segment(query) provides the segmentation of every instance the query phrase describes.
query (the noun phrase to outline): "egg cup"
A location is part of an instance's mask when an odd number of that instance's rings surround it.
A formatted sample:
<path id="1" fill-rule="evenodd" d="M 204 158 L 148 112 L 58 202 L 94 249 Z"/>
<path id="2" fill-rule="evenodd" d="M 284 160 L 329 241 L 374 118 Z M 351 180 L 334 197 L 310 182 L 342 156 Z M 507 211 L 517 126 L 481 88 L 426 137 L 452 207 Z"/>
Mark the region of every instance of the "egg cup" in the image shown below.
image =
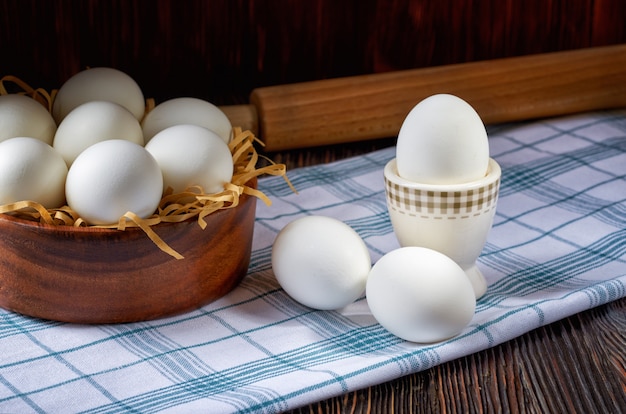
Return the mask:
<path id="1" fill-rule="evenodd" d="M 411 182 L 399 176 L 395 158 L 387 163 L 384 169 L 385 188 L 388 209 L 394 232 L 401 246 L 416 246 L 429 248 L 441 252 L 454 260 L 465 272 L 472 284 L 477 299 L 485 293 L 487 286 L 486 280 L 475 264 L 486 242 L 495 214 L 500 182 L 501 170 L 497 162 L 490 158 L 486 175 L 482 179 L 460 184 L 437 185 Z"/>

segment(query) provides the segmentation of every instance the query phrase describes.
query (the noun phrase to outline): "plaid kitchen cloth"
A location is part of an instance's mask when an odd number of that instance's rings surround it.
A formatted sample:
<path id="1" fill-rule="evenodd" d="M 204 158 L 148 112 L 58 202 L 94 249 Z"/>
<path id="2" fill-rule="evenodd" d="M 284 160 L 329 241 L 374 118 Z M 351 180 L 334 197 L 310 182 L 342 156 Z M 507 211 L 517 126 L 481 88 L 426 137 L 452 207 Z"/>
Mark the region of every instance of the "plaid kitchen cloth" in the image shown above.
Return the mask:
<path id="1" fill-rule="evenodd" d="M 394 147 L 337 162 L 289 171 L 289 177 L 299 193 L 295 195 L 280 177 L 262 178 L 258 185 L 274 202 L 270 207 L 259 202 L 249 273 L 234 291 L 208 306 L 179 316 L 140 323 L 88 326 L 40 320 L 0 310 L 0 413 L 148 413 L 165 412 L 180 413 L 279 412 L 413 373 L 502 343 L 531 330 L 573 314 L 626 296 L 626 111 L 607 111 L 489 127 L 491 156 L 502 166 L 502 181 L 494 224 L 478 264 L 488 281 L 488 292 L 478 301 L 474 319 L 460 335 L 436 344 L 414 344 L 398 339 L 375 322 L 363 297 L 340 311 L 317 311 L 298 304 L 281 289 L 271 271 L 271 246 L 278 232 L 290 221 L 308 215 L 324 215 L 340 219 L 357 231 L 367 244 L 373 263 L 386 253 L 399 247 L 388 218 L 382 173 L 384 165 L 396 155 Z"/>

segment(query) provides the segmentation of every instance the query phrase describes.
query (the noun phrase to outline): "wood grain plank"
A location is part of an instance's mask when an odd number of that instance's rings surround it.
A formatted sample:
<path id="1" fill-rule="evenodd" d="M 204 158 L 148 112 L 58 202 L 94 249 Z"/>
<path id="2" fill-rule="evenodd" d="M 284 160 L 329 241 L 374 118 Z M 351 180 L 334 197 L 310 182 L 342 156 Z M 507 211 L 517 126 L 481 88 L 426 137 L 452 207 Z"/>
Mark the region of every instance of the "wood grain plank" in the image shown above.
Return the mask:
<path id="1" fill-rule="evenodd" d="M 188 95 L 204 98 L 220 105 L 246 103 L 252 89 L 264 86 L 409 69 L 621 43 L 626 42 L 626 27 L 623 23 L 626 3 L 620 0 L 568 0 L 522 1 L 505 0 L 420 2 L 401 0 L 337 2 L 333 0 L 298 2 L 283 0 L 189 0 L 182 2 L 171 0 L 57 0 L 50 2 L 35 0 L 3 0 L 0 4 L 0 73 L 23 76 L 28 81 L 47 88 L 59 87 L 65 79 L 87 66 L 108 65 L 124 70 L 139 80 L 147 95 L 161 101 L 170 97 Z"/>

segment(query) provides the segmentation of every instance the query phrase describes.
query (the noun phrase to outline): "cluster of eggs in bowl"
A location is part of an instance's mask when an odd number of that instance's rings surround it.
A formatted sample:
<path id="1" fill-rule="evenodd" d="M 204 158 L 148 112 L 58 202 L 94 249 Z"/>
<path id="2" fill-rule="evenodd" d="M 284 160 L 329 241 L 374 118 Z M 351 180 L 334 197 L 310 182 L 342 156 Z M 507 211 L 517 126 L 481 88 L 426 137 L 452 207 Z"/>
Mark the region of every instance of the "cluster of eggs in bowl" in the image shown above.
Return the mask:
<path id="1" fill-rule="evenodd" d="M 159 104 L 147 113 L 143 92 L 135 80 L 125 73 L 114 68 L 101 67 L 84 70 L 74 75 L 62 85 L 55 97 L 50 111 L 30 97 L 19 94 L 0 95 L 0 206 L 28 199 L 50 209 L 66 205 L 88 224 L 107 225 L 115 223 L 129 211 L 144 219 L 153 214 L 167 189 L 177 194 L 195 185 L 208 194 L 221 192 L 233 176 L 233 162 L 228 143 L 232 135 L 232 126 L 226 115 L 216 106 L 202 99 L 188 97 L 174 98 Z"/>
<path id="2" fill-rule="evenodd" d="M 209 101 L 188 97 L 174 98 L 151 107 L 135 81 L 125 73 L 112 68 L 91 68 L 78 73 L 63 84 L 47 107 L 26 94 L 0 94 L 0 212 L 0 241 L 0 308 L 35 317 L 73 323 L 116 323 L 151 320 L 192 310 L 218 299 L 233 289 L 246 274 L 250 259 L 256 206 L 256 178 L 262 170 L 248 170 L 253 137 L 232 127 L 226 115 Z M 185 206 L 187 213 L 162 216 L 163 200 L 176 200 L 167 207 Z M 230 202 L 199 201 L 200 196 L 228 201 L 235 191 L 242 191 Z M 53 221 L 43 220 L 43 211 L 55 216 Z M 190 205 L 196 206 L 193 214 L 188 213 Z M 73 221 L 67 224 L 66 212 Z M 191 186 L 193 191 L 182 191 Z"/>

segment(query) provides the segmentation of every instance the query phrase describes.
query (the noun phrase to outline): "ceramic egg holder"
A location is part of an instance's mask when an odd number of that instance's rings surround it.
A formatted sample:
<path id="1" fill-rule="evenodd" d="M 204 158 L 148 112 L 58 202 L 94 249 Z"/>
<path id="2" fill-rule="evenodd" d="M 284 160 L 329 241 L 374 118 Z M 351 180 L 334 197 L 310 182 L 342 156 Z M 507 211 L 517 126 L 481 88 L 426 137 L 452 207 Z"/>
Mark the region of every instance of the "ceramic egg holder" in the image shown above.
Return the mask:
<path id="1" fill-rule="evenodd" d="M 477 298 L 481 297 L 487 289 L 486 280 L 477 266 L 476 262 L 486 242 L 488 234 L 491 228 L 496 209 L 501 173 L 500 167 L 495 160 L 490 159 L 486 175 L 480 179 L 460 184 L 426 184 L 409 181 L 401 177 L 398 173 L 396 158 L 388 162 L 384 169 L 385 188 L 388 209 L 394 232 L 401 246 L 416 246 L 429 248 L 441 252 L 454 260 L 465 272 L 472 284 Z"/>

